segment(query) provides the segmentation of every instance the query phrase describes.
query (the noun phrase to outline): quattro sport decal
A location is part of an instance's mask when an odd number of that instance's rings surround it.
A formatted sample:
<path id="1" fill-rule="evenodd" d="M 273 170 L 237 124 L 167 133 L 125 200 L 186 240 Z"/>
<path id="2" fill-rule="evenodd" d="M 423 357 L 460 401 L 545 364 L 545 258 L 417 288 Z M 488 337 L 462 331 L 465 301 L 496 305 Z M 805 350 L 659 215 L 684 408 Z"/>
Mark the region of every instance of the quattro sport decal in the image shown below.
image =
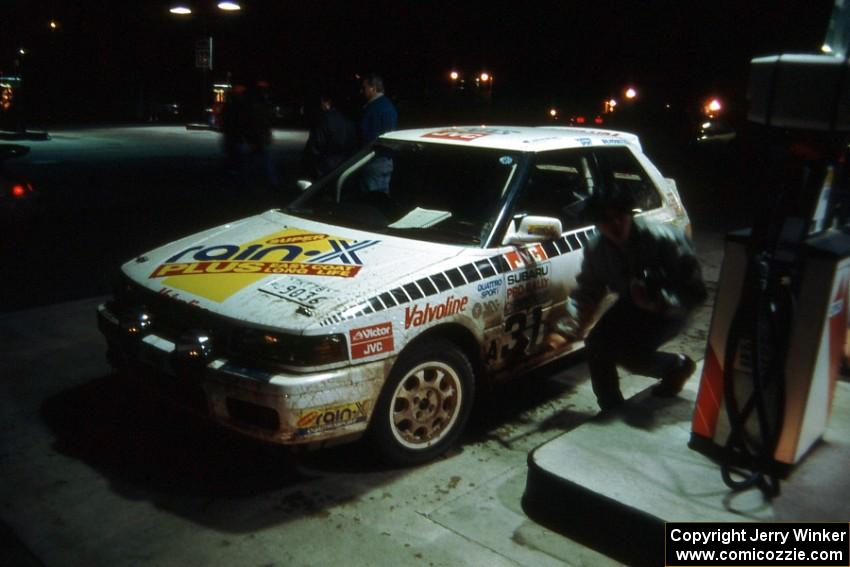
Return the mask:
<path id="1" fill-rule="evenodd" d="M 295 229 L 287 229 L 247 242 L 238 244 L 229 242 L 192 246 L 173 255 L 157 266 L 149 276 L 150 279 L 163 278 L 163 284 L 215 301 L 221 302 L 242 289 L 270 275 L 353 277 L 357 275 L 363 263 L 358 253 L 380 242 L 376 240 L 354 241 L 322 234 L 310 233 Z"/>

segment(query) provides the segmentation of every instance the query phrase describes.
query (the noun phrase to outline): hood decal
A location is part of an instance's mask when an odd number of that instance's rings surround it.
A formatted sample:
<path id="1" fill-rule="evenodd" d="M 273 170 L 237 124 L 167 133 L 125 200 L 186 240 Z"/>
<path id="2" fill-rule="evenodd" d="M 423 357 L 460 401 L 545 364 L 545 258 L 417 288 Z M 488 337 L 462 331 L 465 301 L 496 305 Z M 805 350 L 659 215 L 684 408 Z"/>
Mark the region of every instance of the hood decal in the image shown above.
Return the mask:
<path id="1" fill-rule="evenodd" d="M 154 269 L 148 279 L 162 278 L 164 284 L 217 302 L 221 302 L 248 286 L 271 275 L 355 277 L 363 264 L 358 252 L 377 244 L 379 240 L 364 240 L 360 241 L 307 232 L 299 229 L 291 228 L 269 234 L 249 242 L 238 243 L 226 242 L 212 242 L 189 247 L 168 258 Z"/>

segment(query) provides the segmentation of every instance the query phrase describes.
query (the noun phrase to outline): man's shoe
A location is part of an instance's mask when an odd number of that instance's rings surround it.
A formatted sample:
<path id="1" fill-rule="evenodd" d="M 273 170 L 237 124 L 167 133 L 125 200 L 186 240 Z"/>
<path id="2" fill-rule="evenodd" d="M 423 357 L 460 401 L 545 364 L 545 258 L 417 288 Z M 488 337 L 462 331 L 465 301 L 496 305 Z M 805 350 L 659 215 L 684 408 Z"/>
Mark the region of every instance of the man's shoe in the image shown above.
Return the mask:
<path id="1" fill-rule="evenodd" d="M 625 401 L 621 394 L 617 395 L 602 399 L 603 398 L 598 399 L 599 406 L 602 413 L 608 413 L 623 405 Z"/>
<path id="2" fill-rule="evenodd" d="M 690 357 L 680 354 L 677 366 L 652 389 L 652 394 L 657 397 L 674 397 L 683 389 L 684 385 L 694 372 L 696 368 L 696 364 Z"/>

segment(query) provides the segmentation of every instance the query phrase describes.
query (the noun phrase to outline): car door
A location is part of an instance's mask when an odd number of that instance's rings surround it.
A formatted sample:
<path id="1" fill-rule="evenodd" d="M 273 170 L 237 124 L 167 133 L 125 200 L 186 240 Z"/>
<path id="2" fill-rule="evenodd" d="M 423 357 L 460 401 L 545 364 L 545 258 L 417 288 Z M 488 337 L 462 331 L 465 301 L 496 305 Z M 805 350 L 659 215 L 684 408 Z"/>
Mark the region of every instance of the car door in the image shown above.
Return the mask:
<path id="1" fill-rule="evenodd" d="M 555 320 L 564 314 L 564 305 L 581 265 L 581 251 L 596 230 L 583 220 L 582 205 L 599 183 L 594 155 L 586 147 L 538 153 L 534 157 L 524 184 L 519 189 L 510 208 L 511 221 L 505 236 L 515 230 L 523 216 L 542 216 L 559 218 L 562 224 L 561 238 L 525 245 L 502 246 L 500 250 L 509 267 L 504 276 L 504 314 L 502 327 L 491 340 L 488 350 L 488 366 L 495 371 L 507 371 L 538 364 L 550 354 L 545 352 L 545 337 Z"/>

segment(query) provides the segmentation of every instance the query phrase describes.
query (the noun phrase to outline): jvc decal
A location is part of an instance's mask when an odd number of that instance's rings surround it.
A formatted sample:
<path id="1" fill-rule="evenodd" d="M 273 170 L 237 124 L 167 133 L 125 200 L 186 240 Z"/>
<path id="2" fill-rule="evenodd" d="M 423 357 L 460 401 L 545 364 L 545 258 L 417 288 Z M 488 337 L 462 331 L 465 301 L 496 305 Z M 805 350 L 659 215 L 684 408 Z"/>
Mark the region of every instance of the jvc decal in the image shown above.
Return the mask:
<path id="1" fill-rule="evenodd" d="M 540 244 L 535 244 L 527 247 L 519 248 L 503 254 L 504 258 L 510 266 L 511 270 L 515 270 L 523 268 L 527 266 L 531 266 L 537 263 L 546 261 L 548 258 L 544 249 Z"/>
<path id="2" fill-rule="evenodd" d="M 358 359 L 394 351 L 392 321 L 371 326 L 353 329 L 349 331 L 350 350 L 352 359 Z"/>

